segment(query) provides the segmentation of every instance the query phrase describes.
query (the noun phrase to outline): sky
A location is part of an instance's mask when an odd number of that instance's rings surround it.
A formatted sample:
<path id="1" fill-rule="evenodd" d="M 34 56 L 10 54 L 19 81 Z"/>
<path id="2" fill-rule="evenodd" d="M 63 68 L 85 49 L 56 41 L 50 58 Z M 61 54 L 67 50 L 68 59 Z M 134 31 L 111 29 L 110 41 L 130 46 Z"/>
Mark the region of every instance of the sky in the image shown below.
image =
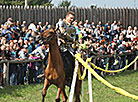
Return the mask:
<path id="1" fill-rule="evenodd" d="M 116 7 L 129 7 L 133 8 L 134 7 L 138 7 L 138 0 L 68 0 L 71 1 L 71 5 L 79 7 L 90 7 L 92 5 L 96 5 L 98 7 L 109 7 L 107 8 Z M 56 6 L 62 2 L 62 0 L 52 0 L 52 3 Z"/>

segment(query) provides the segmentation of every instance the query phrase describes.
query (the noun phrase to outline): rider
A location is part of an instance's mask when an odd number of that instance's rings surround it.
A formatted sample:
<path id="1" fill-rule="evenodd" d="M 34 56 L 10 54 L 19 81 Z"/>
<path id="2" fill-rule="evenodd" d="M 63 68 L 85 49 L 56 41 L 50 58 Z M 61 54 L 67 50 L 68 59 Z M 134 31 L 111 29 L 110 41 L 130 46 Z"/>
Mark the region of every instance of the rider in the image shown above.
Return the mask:
<path id="1" fill-rule="evenodd" d="M 57 26 L 56 29 L 59 29 L 57 31 L 59 39 L 58 38 L 59 42 L 58 40 L 60 47 L 60 48 L 63 52 L 67 50 L 72 54 L 74 53 L 73 48 L 72 50 L 72 45 L 75 41 L 76 35 L 76 30 L 72 23 L 73 23 L 75 15 L 76 14 L 72 11 L 68 11 L 70 12 L 67 12 L 65 19 L 61 20 L 63 19 L 59 19 L 59 21 L 56 26 Z"/>
<path id="2" fill-rule="evenodd" d="M 66 72 L 66 80 L 68 80 L 66 84 L 69 86 L 71 85 L 73 73 L 73 69 L 75 66 L 75 58 L 72 56 L 74 56 L 74 52 L 72 48 L 72 44 L 75 42 L 76 30 L 72 23 L 73 23 L 74 18 L 75 14 L 74 12 L 70 11 L 66 14 L 66 16 L 64 20 L 60 19 L 58 23 L 57 22 L 57 26 L 56 30 L 58 35 L 58 42 L 61 53 L 62 59 L 63 59 L 65 74 Z"/>

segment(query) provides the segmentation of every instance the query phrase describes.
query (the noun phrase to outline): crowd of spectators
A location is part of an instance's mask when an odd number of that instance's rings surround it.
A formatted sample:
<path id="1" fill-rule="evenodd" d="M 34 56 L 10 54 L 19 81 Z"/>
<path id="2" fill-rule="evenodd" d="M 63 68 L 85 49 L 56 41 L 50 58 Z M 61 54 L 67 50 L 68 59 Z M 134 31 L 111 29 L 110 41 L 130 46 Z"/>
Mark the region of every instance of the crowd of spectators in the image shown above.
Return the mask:
<path id="1" fill-rule="evenodd" d="M 74 25 L 76 29 L 76 33 L 78 37 L 75 37 L 78 39 L 78 43 L 80 44 L 74 45 L 76 49 L 83 49 L 83 55 L 87 55 L 87 57 L 90 57 L 96 55 L 113 55 L 113 57 L 109 58 L 108 57 L 104 58 L 97 58 L 95 64 L 100 67 L 105 69 L 108 61 L 109 63 L 109 67 L 111 70 L 114 69 L 120 69 L 124 67 L 126 65 L 130 63 L 134 59 L 136 55 L 136 51 L 138 50 L 138 41 L 137 43 L 138 37 L 138 31 L 136 26 L 133 27 L 129 25 L 127 29 L 123 28 L 123 26 L 120 21 L 109 22 L 109 21 L 105 24 L 102 23 L 102 21 L 99 21 L 97 25 L 95 25 L 95 22 L 90 23 L 88 22 L 90 21 L 86 20 L 83 25 L 82 21 L 77 22 L 76 20 L 74 23 Z M 130 53 L 128 54 L 133 53 L 132 55 L 126 55 L 126 54 Z M 134 67 L 132 66 L 128 69 L 132 69 Z M 126 56 L 121 56 L 121 55 L 125 54 Z M 76 50 L 77 52 L 79 51 L 77 50 Z M 117 54 L 120 54 L 120 57 L 119 55 Z"/>
<path id="2" fill-rule="evenodd" d="M 99 55 L 109 55 L 131 53 L 131 52 L 135 53 L 138 49 L 138 44 L 137 40 L 138 38 L 138 34 L 137 27 L 132 27 L 130 26 L 126 29 L 123 28 L 123 26 L 119 20 L 119 22 L 115 21 L 112 23 L 113 22 L 108 22 L 104 25 L 100 20 L 96 26 L 94 22 L 89 23 L 89 20 L 87 20 L 83 23 L 82 21 L 74 21 L 73 24 L 76 30 L 76 43 L 72 44 L 72 48 L 74 49 L 75 53 L 81 52 L 88 57 Z M 12 18 L 8 18 L 6 22 L 3 24 L 1 24 L 0 31 L 0 51 L 1 59 L 14 60 L 35 59 L 41 58 L 44 59 L 47 54 L 48 50 L 48 48 L 41 40 L 37 40 L 36 36 L 49 29 L 52 29 L 51 25 L 47 22 L 43 25 L 42 26 L 42 22 L 38 22 L 38 24 L 34 24 L 32 21 L 28 26 L 26 21 L 23 21 L 21 25 L 19 21 L 13 21 L 13 19 Z M 28 71 L 28 83 L 38 83 L 41 81 L 36 77 L 41 73 L 42 69 L 42 63 L 38 62 L 36 63 L 12 64 L 10 64 L 10 75 L 11 85 L 25 84 L 24 83 L 25 80 L 26 82 L 26 71 Z M 110 66 L 112 70 L 113 69 L 115 68 L 116 64 L 120 64 L 118 68 L 123 68 L 126 64 L 126 57 L 128 60 L 128 62 L 130 62 L 134 59 L 135 55 L 131 56 L 121 56 L 123 57 L 116 56 L 110 59 L 109 61 L 111 62 L 109 68 Z M 101 66 L 99 67 L 105 68 L 107 63 L 107 58 L 97 58 L 96 61 L 96 65 Z M 0 68 L 0 87 L 2 83 L 2 78 L 3 66 L 1 63 Z M 60 19 L 58 23 L 61 23 L 59 22 L 63 19 Z"/>
<path id="3" fill-rule="evenodd" d="M 36 26 L 32 21 L 28 26 L 24 20 L 21 25 L 19 22 L 20 21 L 13 21 L 13 19 L 12 18 L 8 18 L 8 20 L 3 24 L 1 24 L 0 31 L 0 50 L 1 60 L 6 60 L 4 59 L 11 60 L 16 60 L 35 59 L 44 59 L 47 54 L 46 49 L 47 51 L 47 46 L 43 44 L 44 43 L 40 40 L 38 41 L 36 37 L 38 35 L 44 31 L 45 30 L 51 29 L 51 25 L 47 24 L 49 23 L 47 21 L 44 26 L 42 26 L 42 22 L 39 22 Z M 25 84 L 24 83 L 27 79 L 29 84 L 34 83 L 38 83 L 41 81 L 36 77 L 41 73 L 42 69 L 42 62 L 38 62 L 34 63 L 35 62 L 31 62 L 29 63 L 17 64 L 11 63 L 10 66 L 10 77 L 11 85 Z M 1 63 L 0 68 L 0 87 L 2 83 L 1 75 L 2 76 L 4 66 Z M 28 78 L 26 78 L 26 72 L 28 72 Z"/>

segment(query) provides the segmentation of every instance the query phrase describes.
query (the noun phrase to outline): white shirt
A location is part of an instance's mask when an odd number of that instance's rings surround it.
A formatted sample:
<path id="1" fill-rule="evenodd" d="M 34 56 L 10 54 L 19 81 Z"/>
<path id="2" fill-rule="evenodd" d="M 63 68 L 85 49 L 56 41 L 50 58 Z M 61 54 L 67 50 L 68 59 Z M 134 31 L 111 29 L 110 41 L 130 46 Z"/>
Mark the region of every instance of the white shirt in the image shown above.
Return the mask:
<path id="1" fill-rule="evenodd" d="M 18 55 L 19 53 L 19 58 L 21 58 L 26 59 L 27 57 L 25 52 L 23 48 L 21 51 L 19 51 Z"/>
<path id="2" fill-rule="evenodd" d="M 41 46 L 39 47 L 32 52 L 31 54 L 36 54 L 34 55 L 39 56 L 39 54 L 42 58 L 43 60 L 45 57 L 45 56 L 42 49 L 41 50 Z"/>
<path id="3" fill-rule="evenodd" d="M 28 27 L 28 29 L 32 29 L 32 31 L 36 32 L 36 27 L 34 23 L 31 23 Z"/>

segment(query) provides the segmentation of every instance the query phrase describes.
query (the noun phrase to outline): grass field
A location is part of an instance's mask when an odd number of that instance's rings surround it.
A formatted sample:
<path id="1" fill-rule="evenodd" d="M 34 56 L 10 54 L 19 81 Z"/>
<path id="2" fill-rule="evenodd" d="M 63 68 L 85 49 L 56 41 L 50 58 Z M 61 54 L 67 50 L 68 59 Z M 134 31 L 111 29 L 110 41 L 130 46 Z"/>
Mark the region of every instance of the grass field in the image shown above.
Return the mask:
<path id="1" fill-rule="evenodd" d="M 4 87 L 4 89 L 0 89 L 0 102 L 41 102 L 41 93 L 43 86 L 43 84 L 34 84 L 32 85 L 22 85 L 16 86 Z M 93 102 L 138 102 L 138 101 L 134 100 L 130 98 L 117 93 L 113 90 L 107 87 L 103 84 L 94 78 L 93 78 L 92 82 L 93 92 Z M 129 92 L 133 94 L 138 96 L 138 71 L 125 71 L 127 72 L 122 72 L 113 76 L 105 76 L 104 78 L 109 82 L 115 86 L 117 86 L 124 89 Z M 49 89 L 47 93 L 46 100 L 46 102 L 54 102 L 56 96 L 56 92 L 57 90 L 55 86 L 53 84 Z M 89 102 L 88 93 L 88 84 L 87 77 L 83 82 L 83 87 L 84 93 L 83 102 Z M 69 95 L 69 90 L 70 89 L 66 88 L 67 95 Z"/>

